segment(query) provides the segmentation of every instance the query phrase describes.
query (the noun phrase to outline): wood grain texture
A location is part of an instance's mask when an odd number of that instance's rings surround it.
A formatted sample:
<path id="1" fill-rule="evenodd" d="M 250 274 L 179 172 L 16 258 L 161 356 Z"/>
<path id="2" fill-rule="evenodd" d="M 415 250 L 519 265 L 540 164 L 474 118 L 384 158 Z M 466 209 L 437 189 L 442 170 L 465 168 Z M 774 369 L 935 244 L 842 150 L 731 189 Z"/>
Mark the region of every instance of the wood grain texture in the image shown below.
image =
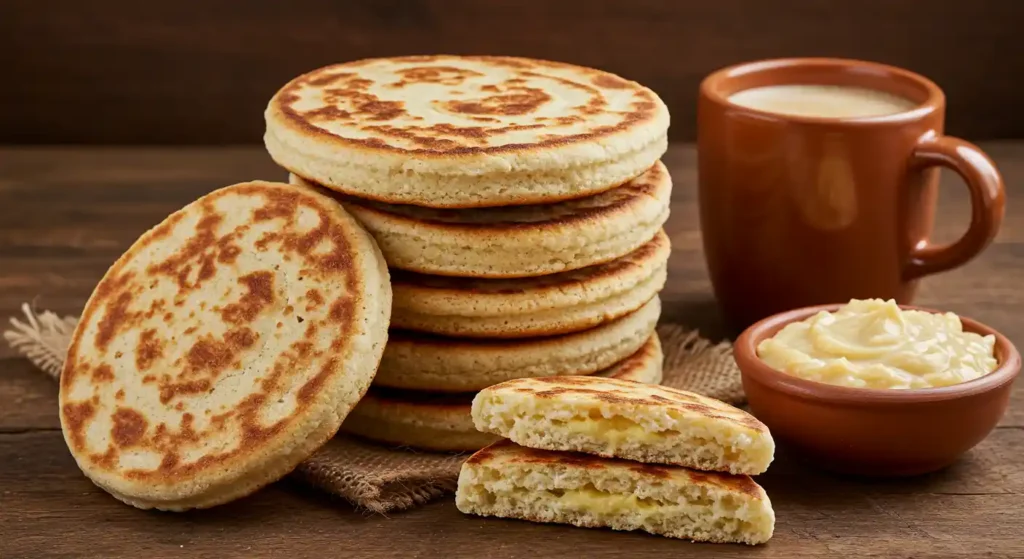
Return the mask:
<path id="1" fill-rule="evenodd" d="M 758 477 L 772 499 L 778 518 L 776 536 L 763 548 L 691 544 L 649 536 L 467 517 L 458 513 L 450 499 L 391 517 L 369 516 L 288 480 L 227 506 L 184 514 L 142 512 L 120 504 L 92 485 L 77 469 L 58 428 L 55 384 L 3 346 L 0 359 L 0 557 L 291 557 L 344 555 L 351 557 L 534 557 L 538 556 L 641 557 L 804 557 L 808 559 L 853 556 L 935 558 L 939 557 L 1024 557 L 1018 522 L 1024 506 L 1024 383 L 1017 383 L 1009 412 L 992 435 L 949 470 L 900 482 L 860 480 L 823 474 L 781 452 L 767 474 Z M 119 149 L 9 148 L 0 151 L 0 317 L 17 314 L 21 302 L 35 299 L 37 307 L 76 314 L 108 265 L 142 232 L 179 207 L 212 189 L 249 178 L 283 178 L 260 148 L 218 149 Z M 1001 168 L 1010 187 L 1010 203 L 1003 230 L 990 250 L 965 267 L 924 281 L 918 302 L 972 316 L 1001 330 L 1019 343 L 1024 337 L 1024 295 L 1018 287 L 1024 267 L 1024 207 L 1013 201 L 1024 194 L 1024 141 L 982 144 Z M 664 302 L 666 314 L 720 336 L 721 328 L 704 268 L 695 201 L 695 153 L 690 146 L 673 146 L 665 160 L 676 182 L 668 230 L 674 245 Z M 943 176 L 937 238 L 954 238 L 969 220 L 966 191 L 953 175 Z"/>
<path id="2" fill-rule="evenodd" d="M 613 71 L 651 86 L 665 99 L 673 114 L 673 139 L 693 140 L 697 86 L 701 78 L 718 67 L 747 60 L 785 56 L 839 56 L 874 60 L 906 67 L 933 78 L 949 94 L 949 132 L 973 139 L 1024 137 L 1024 112 L 1013 110 L 1024 87 L 1024 63 L 1018 35 L 1024 4 L 1013 0 L 861 0 L 854 2 L 731 0 L 680 2 L 661 0 L 486 0 L 298 0 L 280 3 L 271 0 L 137 1 L 7 0 L 0 2 L 0 62 L 5 70 L 0 105 L 17 109 L 0 111 L 0 143 L 149 143 L 216 144 L 256 142 L 262 135 L 262 111 L 273 92 L 290 78 L 321 65 L 372 56 L 433 53 L 521 55 L 567 61 Z"/>

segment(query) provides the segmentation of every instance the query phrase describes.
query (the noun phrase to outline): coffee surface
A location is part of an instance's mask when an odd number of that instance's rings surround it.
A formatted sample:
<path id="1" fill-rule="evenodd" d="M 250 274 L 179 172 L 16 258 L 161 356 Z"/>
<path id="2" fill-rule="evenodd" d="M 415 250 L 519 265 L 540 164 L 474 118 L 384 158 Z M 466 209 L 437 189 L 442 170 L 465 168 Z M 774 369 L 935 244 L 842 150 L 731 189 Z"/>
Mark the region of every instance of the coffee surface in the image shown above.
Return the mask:
<path id="1" fill-rule="evenodd" d="M 787 115 L 833 118 L 856 118 L 880 116 L 899 113 L 913 109 L 917 105 L 913 101 L 882 91 L 850 86 L 816 85 L 793 84 L 760 87 L 740 91 L 730 96 L 728 100 L 738 105 L 750 108 Z"/>

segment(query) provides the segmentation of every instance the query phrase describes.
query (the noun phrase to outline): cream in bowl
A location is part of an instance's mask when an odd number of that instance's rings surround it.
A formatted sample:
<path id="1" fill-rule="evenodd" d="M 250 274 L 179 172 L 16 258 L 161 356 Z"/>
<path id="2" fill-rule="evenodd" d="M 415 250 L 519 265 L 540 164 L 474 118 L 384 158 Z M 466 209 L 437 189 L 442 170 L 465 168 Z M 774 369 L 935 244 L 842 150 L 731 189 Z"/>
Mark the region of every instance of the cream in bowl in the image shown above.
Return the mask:
<path id="1" fill-rule="evenodd" d="M 1021 356 L 1011 342 L 996 330 L 968 317 L 959 317 L 955 323 L 946 312 L 898 305 L 899 315 L 882 309 L 886 301 L 844 303 L 795 309 L 770 316 L 749 327 L 736 339 L 733 349 L 752 414 L 769 428 L 775 441 L 819 467 L 838 472 L 875 476 L 905 476 L 930 472 L 946 466 L 984 439 L 1005 414 L 1014 380 L 1021 370 Z M 814 381 L 787 371 L 785 358 L 780 366 L 770 364 L 772 344 L 763 345 L 766 340 L 806 340 L 810 333 L 796 334 L 817 324 L 817 330 L 833 333 L 819 337 L 818 345 L 794 341 L 787 347 L 835 368 L 834 361 L 845 359 L 856 373 L 880 362 L 902 374 L 911 372 L 905 362 L 939 364 L 916 375 L 922 377 L 951 368 L 942 363 L 967 362 L 950 357 L 950 348 L 940 360 L 932 346 L 958 347 L 950 338 L 960 339 L 964 332 L 977 335 L 966 339 L 993 350 L 998 366 L 989 373 L 982 364 L 978 378 L 940 387 L 916 389 L 858 388 Z M 855 310 L 846 320 L 844 309 L 856 310 L 859 304 L 864 309 L 876 308 L 875 314 Z M 784 336 L 779 335 L 791 325 L 805 323 Z M 926 320 L 916 312 L 931 314 L 936 320 Z M 927 343 L 931 339 L 944 339 L 942 344 Z M 794 361 L 793 352 L 779 352 Z M 761 358 L 759 348 L 769 348 Z"/>
<path id="2" fill-rule="evenodd" d="M 913 389 L 942 387 L 963 383 L 991 373 L 999 366 L 994 351 L 995 337 L 964 330 L 960 317 L 953 313 L 935 313 L 901 308 L 892 300 L 853 300 L 833 311 L 822 310 L 805 319 L 788 324 L 773 336 L 757 344 L 757 356 L 772 368 L 803 379 L 845 387 L 880 389 Z"/>

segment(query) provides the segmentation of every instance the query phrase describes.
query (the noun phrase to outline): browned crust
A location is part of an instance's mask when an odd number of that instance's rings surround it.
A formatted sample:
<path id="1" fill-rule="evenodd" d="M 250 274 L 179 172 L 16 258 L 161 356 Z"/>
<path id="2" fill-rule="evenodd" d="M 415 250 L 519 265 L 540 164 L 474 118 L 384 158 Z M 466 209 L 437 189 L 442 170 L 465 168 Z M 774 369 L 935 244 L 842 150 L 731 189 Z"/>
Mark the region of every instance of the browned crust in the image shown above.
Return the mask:
<path id="1" fill-rule="evenodd" d="M 236 245 L 236 235 L 246 229 L 244 225 L 218 237 L 214 231 L 223 218 L 214 207 L 215 200 L 228 195 L 259 197 L 265 204 L 253 214 L 256 221 L 278 219 L 293 220 L 300 205 L 319 213 L 322 225 L 302 235 L 282 229 L 269 242 L 278 243 L 282 252 L 304 260 L 303 274 L 346 277 L 345 294 L 330 303 L 329 319 L 336 334 L 331 347 L 342 352 L 351 335 L 356 302 L 350 294 L 362 292 L 362 278 L 351 271 L 353 260 L 359 259 L 348 241 L 356 234 L 332 215 L 338 211 L 329 201 L 299 187 L 252 181 L 217 190 L 176 213 L 146 233 L 109 269 L 87 304 L 71 343 L 61 377 L 61 413 L 68 441 L 77 458 L 97 471 L 113 471 L 130 480 L 172 484 L 191 480 L 203 471 L 227 469 L 284 435 L 289 426 L 308 413 L 321 389 L 343 371 L 337 359 L 326 359 L 317 374 L 298 389 L 296 412 L 268 426 L 260 423 L 260 409 L 293 372 L 311 363 L 309 340 L 318 333 L 312 321 L 303 339 L 277 357 L 267 378 L 234 409 L 212 417 L 208 429 L 196 431 L 193 414 L 181 413 L 179 425 L 152 424 L 143 411 L 120 405 L 112 413 L 111 445 L 103 454 L 89 454 L 85 436 L 89 421 L 110 410 L 100 409 L 98 393 L 113 375 L 99 372 L 110 365 L 92 365 L 85 360 L 83 349 L 91 344 L 102 351 L 113 337 L 138 328 L 143 319 L 151 320 L 166 308 L 182 306 L 183 297 L 216 274 L 216 263 L 231 264 L 241 251 L 261 249 Z M 240 300 L 217 309 L 210 300 L 211 312 L 218 312 L 230 328 L 223 337 L 203 336 L 172 364 L 165 360 L 157 370 L 148 371 L 162 355 L 168 340 L 158 340 L 146 330 L 141 333 L 136 363 L 143 384 L 156 384 L 162 403 L 170 410 L 182 410 L 180 399 L 211 390 L 218 378 L 238 366 L 237 355 L 257 342 L 258 334 L 246 326 L 274 301 L 273 274 L 259 271 L 237 278 L 247 291 Z M 147 267 L 142 277 L 126 268 L 149 245 L 166 237 L 188 212 L 201 212 L 195 232 L 178 251 Z M 129 311 L 129 304 L 158 276 L 169 276 L 179 285 L 177 295 L 145 311 Z M 204 438 L 231 428 L 237 427 L 240 444 L 230 451 L 204 454 L 198 460 L 183 463 L 182 448 L 199 446 Z M 149 449 L 163 456 L 156 470 L 117 470 L 115 461 L 121 449 Z M 94 396 L 81 401 L 67 401 L 68 392 L 80 376 L 90 372 Z M 103 312 L 95 340 L 83 339 L 85 326 L 93 323 L 98 312 Z M 331 252 L 310 252 L 324 240 L 332 241 Z"/>
<path id="2" fill-rule="evenodd" d="M 514 204 L 524 206 L 546 204 L 571 201 L 608 191 L 620 186 L 613 184 L 600 189 L 596 188 L 583 193 L 568 192 L 560 195 L 547 193 L 527 194 L 520 194 L 516 196 Z M 364 202 L 368 201 L 384 204 L 395 204 L 395 198 L 365 190 L 350 189 L 344 185 L 324 185 L 308 179 L 302 179 L 309 186 L 353 197 Z M 472 210 L 499 207 L 490 202 L 465 200 L 467 201 L 448 203 L 438 209 L 459 210 Z M 297 177 L 301 175 L 301 170 L 284 163 L 277 164 Z M 378 212 L 383 214 L 388 212 Z"/>
<path id="3" fill-rule="evenodd" d="M 391 273 L 392 287 L 459 297 L 470 295 L 519 295 L 528 293 L 540 296 L 549 291 L 560 291 L 615 277 L 626 275 L 641 268 L 646 263 L 670 251 L 670 241 L 664 230 L 660 230 L 654 238 L 628 255 L 608 262 L 579 269 L 542 276 L 512 279 L 496 278 L 470 278 L 439 276 L 395 269 Z"/>
<path id="4" fill-rule="evenodd" d="M 703 403 L 702 398 L 688 392 L 665 386 L 658 386 L 655 390 L 667 392 L 676 398 L 672 399 L 656 394 L 650 395 L 642 393 L 651 390 L 650 385 L 627 380 L 604 377 L 596 378 L 581 376 L 536 377 L 519 386 L 515 386 L 517 381 L 509 381 L 500 385 L 501 389 L 517 391 L 538 398 L 557 398 L 567 394 L 586 394 L 597 400 L 613 404 L 640 406 L 668 406 L 674 408 L 681 408 L 708 418 L 737 423 L 761 432 L 768 432 L 767 427 L 753 416 L 731 406 L 726 407 L 733 415 L 720 415 L 725 410 Z M 551 386 L 542 390 L 537 389 L 537 383 Z M 609 388 L 607 384 L 617 384 L 618 388 Z M 728 405 L 720 402 L 723 407 Z"/>
<path id="5" fill-rule="evenodd" d="M 383 407 L 412 408 L 427 410 L 463 410 L 469 415 L 476 392 L 455 393 L 435 392 L 393 388 L 373 385 L 364 397 L 362 401 L 372 401 L 375 405 Z M 651 361 L 657 357 L 657 341 L 654 335 L 635 353 L 622 361 L 602 371 L 595 372 L 593 376 L 599 376 L 614 369 L 617 374 L 603 378 L 616 378 L 627 375 L 636 370 L 651 367 Z"/>
<path id="6" fill-rule="evenodd" d="M 664 164 L 659 161 L 650 168 L 630 181 L 598 193 L 554 203 L 573 203 L 585 198 L 607 195 L 613 188 L 621 195 L 613 202 L 597 207 L 577 209 L 568 214 L 537 221 L 511 221 L 496 219 L 480 219 L 481 223 L 468 223 L 456 221 L 460 212 L 473 212 L 479 216 L 507 211 L 507 207 L 487 208 L 429 209 L 417 207 L 411 211 L 421 213 L 431 213 L 435 217 L 422 217 L 407 215 L 413 207 L 368 200 L 363 195 L 355 196 L 342 193 L 308 179 L 302 180 L 334 198 L 354 211 L 372 213 L 385 220 L 416 227 L 434 229 L 440 234 L 466 233 L 473 234 L 500 235 L 523 232 L 541 232 L 565 229 L 572 226 L 607 221 L 613 216 L 629 212 L 630 208 L 647 203 L 650 198 L 664 198 L 667 205 L 670 180 Z M 551 205 L 537 207 L 539 211 L 547 211 Z"/>
<path id="7" fill-rule="evenodd" d="M 601 470 L 613 468 L 625 468 L 653 482 L 663 482 L 684 477 L 690 483 L 703 486 L 716 487 L 735 493 L 739 493 L 758 500 L 762 499 L 763 491 L 749 476 L 714 472 L 702 472 L 678 466 L 658 465 L 648 464 L 613 458 L 604 458 L 581 453 L 533 449 L 520 446 L 506 439 L 493 444 L 473 454 L 467 461 L 467 465 L 483 465 L 499 460 L 515 464 L 526 464 L 540 466 L 558 466 L 586 470 Z"/>
<path id="8" fill-rule="evenodd" d="M 545 345 L 555 345 L 560 346 L 573 344 L 575 338 L 586 336 L 598 328 L 610 328 L 615 322 L 626 319 L 631 315 L 626 315 L 613 321 L 604 323 L 589 329 L 559 336 L 499 339 L 470 339 L 454 338 L 407 330 L 391 329 L 389 337 L 389 344 L 413 344 L 421 346 L 429 346 L 449 348 L 462 348 L 476 352 L 483 352 L 487 351 L 502 352 L 523 347 L 539 348 Z"/>
<path id="9" fill-rule="evenodd" d="M 630 376 L 636 372 L 650 368 L 654 360 L 662 357 L 659 341 L 656 334 L 653 334 L 638 351 L 628 358 L 604 371 L 600 371 L 591 376 L 606 378 L 619 379 Z M 604 374 L 605 372 L 614 370 L 614 374 Z"/>
<path id="10" fill-rule="evenodd" d="M 562 147 L 585 142 L 590 142 L 628 131 L 643 123 L 653 120 L 658 113 L 657 97 L 652 91 L 636 83 L 603 71 L 556 62 L 515 57 L 431 55 L 429 56 L 367 59 L 319 68 L 293 79 L 274 95 L 270 103 L 271 110 L 282 116 L 281 123 L 298 132 L 334 146 L 373 152 L 415 156 L 420 159 L 446 159 L 517 153 Z M 401 114 L 404 109 L 399 102 L 382 100 L 365 91 L 369 84 L 358 76 L 357 68 L 371 63 L 388 61 L 404 63 L 441 64 L 454 59 L 470 60 L 513 69 L 525 78 L 546 68 L 570 69 L 590 78 L 591 85 L 553 77 L 572 87 L 589 89 L 590 94 L 601 94 L 597 87 L 629 88 L 634 90 L 632 109 L 618 124 L 596 128 L 590 132 L 546 139 L 527 144 L 510 144 L 486 147 L 455 145 L 441 141 L 430 142 L 430 133 L 487 134 L 487 129 L 459 131 L 445 124 L 411 130 L 407 127 L 390 129 L 384 123 Z M 360 119 L 374 123 L 376 132 L 383 135 L 423 133 L 424 148 L 409 149 L 392 146 L 377 138 L 362 139 L 337 136 L 312 124 L 309 118 L 351 118 L 351 111 L 342 111 L 331 105 L 318 110 L 325 114 L 301 114 L 291 106 L 297 99 L 297 92 L 302 86 L 324 87 L 344 83 L 330 89 L 332 94 L 351 99 Z M 492 96 L 495 114 L 520 115 L 539 100 L 540 90 L 500 94 Z M 482 115 L 479 106 L 466 104 L 448 107 L 455 112 Z"/>

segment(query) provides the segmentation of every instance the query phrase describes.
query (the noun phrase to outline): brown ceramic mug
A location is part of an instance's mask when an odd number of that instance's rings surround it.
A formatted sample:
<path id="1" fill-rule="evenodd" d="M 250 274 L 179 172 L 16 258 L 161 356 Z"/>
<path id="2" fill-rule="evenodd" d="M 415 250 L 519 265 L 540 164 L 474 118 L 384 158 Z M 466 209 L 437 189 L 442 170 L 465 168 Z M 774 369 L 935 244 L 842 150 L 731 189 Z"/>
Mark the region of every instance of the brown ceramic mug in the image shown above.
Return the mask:
<path id="1" fill-rule="evenodd" d="M 709 75 L 701 84 L 698 109 L 699 204 L 705 255 L 715 294 L 727 322 L 740 329 L 781 310 L 876 297 L 911 303 L 918 278 L 962 265 L 983 250 L 999 230 L 1004 210 L 1004 190 L 1000 176 L 990 159 L 972 143 L 943 135 L 945 97 L 932 81 L 906 70 L 869 62 L 838 59 L 808 58 L 759 61 L 726 68 Z M 883 92 L 907 101 L 907 110 L 878 116 L 852 117 L 791 115 L 737 104 L 735 93 L 768 86 L 813 85 Z M 937 196 L 938 167 L 947 167 L 960 174 L 970 191 L 972 221 L 966 233 L 953 244 L 938 246 L 929 243 Z"/>

